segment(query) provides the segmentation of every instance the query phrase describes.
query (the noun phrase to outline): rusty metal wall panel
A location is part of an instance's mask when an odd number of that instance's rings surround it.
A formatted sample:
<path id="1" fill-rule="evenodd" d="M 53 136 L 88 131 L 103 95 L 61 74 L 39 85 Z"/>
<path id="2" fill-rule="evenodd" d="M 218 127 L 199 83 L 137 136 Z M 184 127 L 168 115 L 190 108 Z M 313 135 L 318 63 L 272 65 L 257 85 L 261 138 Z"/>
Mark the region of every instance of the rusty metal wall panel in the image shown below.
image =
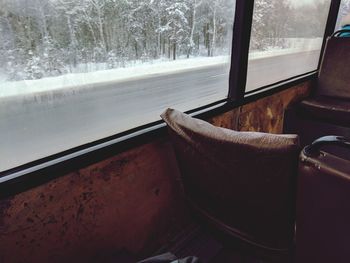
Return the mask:
<path id="1" fill-rule="evenodd" d="M 236 130 L 237 128 L 238 121 L 239 117 L 240 108 L 237 108 L 230 111 L 215 117 L 208 120 L 208 122 L 209 122 L 216 126 L 225 128 L 232 129 Z"/>
<path id="2" fill-rule="evenodd" d="M 283 91 L 268 97 L 266 97 L 255 102 L 242 106 L 240 109 L 238 124 L 237 130 L 242 131 L 254 131 L 274 133 L 282 133 L 283 129 L 283 118 L 284 110 L 291 104 L 297 101 L 301 100 L 309 95 L 311 90 L 311 81 L 301 85 L 294 88 Z"/>
<path id="3" fill-rule="evenodd" d="M 139 255 L 151 252 L 180 232 L 190 221 L 182 195 L 182 190 L 175 158 L 170 144 L 165 138 L 152 143 L 138 147 L 114 157 L 66 175 L 43 185 L 0 202 L 0 262 L 93 262 L 119 251 L 125 251 Z M 291 103 L 304 97 L 309 93 L 309 83 L 279 93 L 233 110 L 209 120 L 215 125 L 237 130 L 251 130 L 278 133 L 282 132 L 283 109 Z"/>
<path id="4" fill-rule="evenodd" d="M 101 253 L 109 253 L 121 250 L 126 250 L 133 253 L 138 253 L 152 250 L 164 242 L 164 238 L 181 230 L 184 215 L 178 211 L 183 211 L 177 168 L 170 143 L 163 141 L 160 141 L 146 145 L 57 179 L 49 183 L 18 195 L 10 199 L 1 201 L 0 262 L 36 262 L 89 261 Z"/>

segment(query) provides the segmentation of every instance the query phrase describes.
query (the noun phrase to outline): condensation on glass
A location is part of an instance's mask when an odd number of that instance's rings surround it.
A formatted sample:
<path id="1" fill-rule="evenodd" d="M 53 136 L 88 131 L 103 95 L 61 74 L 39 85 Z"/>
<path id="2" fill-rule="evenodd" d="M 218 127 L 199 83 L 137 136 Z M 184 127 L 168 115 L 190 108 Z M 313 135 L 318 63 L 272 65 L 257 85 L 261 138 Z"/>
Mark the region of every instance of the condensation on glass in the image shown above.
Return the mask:
<path id="1" fill-rule="evenodd" d="M 317 69 L 326 24 L 330 6 L 331 0 L 255 0 L 253 18 L 248 67 L 248 71 L 246 89 L 247 92 L 313 71 Z"/>
<path id="2" fill-rule="evenodd" d="M 0 172 L 45 157 L 158 120 L 160 113 L 169 106 L 184 111 L 192 109 L 226 98 L 228 93 L 228 80 L 235 0 L 152 0 L 142 1 L 90 0 L 68 1 L 46 0 L 1 0 L 0 8 Z"/>

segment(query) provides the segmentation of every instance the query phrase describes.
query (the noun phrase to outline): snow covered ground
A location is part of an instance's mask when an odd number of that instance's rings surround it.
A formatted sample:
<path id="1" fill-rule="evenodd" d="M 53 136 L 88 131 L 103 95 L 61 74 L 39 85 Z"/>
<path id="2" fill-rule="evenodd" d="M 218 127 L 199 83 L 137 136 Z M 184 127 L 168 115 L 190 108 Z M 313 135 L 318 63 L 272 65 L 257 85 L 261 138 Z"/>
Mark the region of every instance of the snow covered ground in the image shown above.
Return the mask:
<path id="1" fill-rule="evenodd" d="M 268 57 L 275 56 L 284 55 L 301 52 L 307 51 L 318 50 L 321 48 L 323 39 L 321 38 L 306 39 L 300 38 L 288 38 L 290 39 L 285 39 L 285 45 L 289 47 L 287 48 L 275 47 L 270 47 L 268 50 L 264 51 L 251 51 L 249 55 L 249 59 L 255 59 Z"/>
<path id="2" fill-rule="evenodd" d="M 230 60 L 230 56 L 219 56 L 215 57 L 199 57 L 187 59 L 179 59 L 175 61 L 169 61 L 159 60 L 151 62 L 147 62 L 140 64 L 130 64 L 130 67 L 84 73 L 78 73 L 68 74 L 56 77 L 52 77 L 35 80 L 28 80 L 8 82 L 4 82 L 5 76 L 0 74 L 0 98 L 8 97 L 17 95 L 32 96 L 42 92 L 61 91 L 68 94 L 72 93 L 76 93 L 86 88 L 93 88 L 94 85 L 99 84 L 125 82 L 150 77 L 161 74 L 171 74 L 219 65 L 227 66 Z M 289 39 L 287 45 L 291 47 L 286 49 L 278 48 L 271 48 L 266 51 L 254 51 L 249 54 L 249 60 L 260 59 L 275 56 L 291 54 L 309 50 L 316 50 L 320 48 L 323 39 L 318 38 L 316 39 Z"/>
<path id="3" fill-rule="evenodd" d="M 18 95 L 27 95 L 41 92 L 45 92 L 57 90 L 68 91 L 77 88 L 91 87 L 95 84 L 101 84 L 111 82 L 117 83 L 150 77 L 161 74 L 169 74 L 196 69 L 229 63 L 229 56 L 219 56 L 217 57 L 203 57 L 156 63 L 147 63 L 127 68 L 121 68 L 85 73 L 68 74 L 56 77 L 45 78 L 36 80 L 29 80 L 10 82 L 6 82 L 0 83 L 0 97 L 6 97 Z"/>

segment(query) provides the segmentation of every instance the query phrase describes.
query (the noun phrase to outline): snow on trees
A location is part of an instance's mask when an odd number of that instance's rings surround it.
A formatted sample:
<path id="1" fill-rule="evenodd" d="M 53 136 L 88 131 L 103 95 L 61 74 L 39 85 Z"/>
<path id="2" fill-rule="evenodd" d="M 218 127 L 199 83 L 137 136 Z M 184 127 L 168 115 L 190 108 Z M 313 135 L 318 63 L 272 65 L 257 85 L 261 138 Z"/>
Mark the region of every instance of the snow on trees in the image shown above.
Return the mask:
<path id="1" fill-rule="evenodd" d="M 4 72 L 8 81 L 35 79 L 75 72 L 84 72 L 125 66 L 147 61 L 203 56 L 213 56 L 226 54 L 230 52 L 235 4 L 235 0 L 0 0 L 0 73 Z M 290 25 L 299 26 L 307 21 L 298 15 L 299 9 L 290 6 L 290 0 L 255 0 L 254 22 L 251 49 L 263 50 L 272 45 L 283 45 L 282 40 L 288 32 L 296 31 Z M 315 26 L 320 24 L 312 19 L 317 18 L 316 14 L 310 17 Z M 316 27 L 311 25 L 311 31 Z M 283 15 L 285 21 L 281 23 Z"/>
<path id="2" fill-rule="evenodd" d="M 189 29 L 190 31 L 188 20 L 186 14 L 189 10 L 188 6 L 187 6 L 185 1 L 175 1 L 177 2 L 170 3 L 166 9 L 166 19 L 167 17 L 166 23 L 163 27 L 163 31 L 169 40 L 169 44 L 172 48 L 172 57 L 174 61 L 176 58 L 177 46 L 181 49 L 184 44 L 189 41 Z"/>
<path id="3" fill-rule="evenodd" d="M 217 8 L 211 9 L 209 0 L 59 0 L 0 0 L 0 57 L 1 63 L 0 70 L 5 71 L 8 81 L 27 79 L 34 79 L 67 73 L 121 67 L 137 61 L 148 61 L 165 57 L 173 59 L 180 57 L 200 56 L 205 54 L 200 52 L 205 42 L 206 35 L 210 30 L 211 54 L 214 54 L 215 43 L 220 41 L 218 32 L 217 21 L 232 25 L 232 19 L 216 12 Z M 231 14 L 233 14 L 233 0 L 216 0 L 218 6 L 221 2 L 230 3 Z M 202 22 L 207 15 L 208 27 L 204 28 Z M 222 54 L 223 45 L 218 45 L 217 54 Z M 229 30 L 225 30 L 220 38 L 230 34 Z M 207 1 L 205 9 L 203 3 Z"/>

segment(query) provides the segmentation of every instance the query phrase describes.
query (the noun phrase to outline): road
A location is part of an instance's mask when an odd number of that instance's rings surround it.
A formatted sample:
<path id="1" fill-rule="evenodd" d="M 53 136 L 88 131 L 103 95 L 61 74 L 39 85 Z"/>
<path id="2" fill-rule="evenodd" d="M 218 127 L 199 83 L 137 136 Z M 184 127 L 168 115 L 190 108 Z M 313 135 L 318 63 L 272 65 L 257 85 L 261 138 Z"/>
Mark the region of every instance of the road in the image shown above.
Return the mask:
<path id="1" fill-rule="evenodd" d="M 225 98 L 228 91 L 228 65 L 222 65 L 201 68 L 179 73 L 164 75 L 153 75 L 147 78 L 124 82 L 101 84 L 86 89 L 75 94 L 69 93 L 42 94 L 35 97 L 13 97 L 1 100 L 0 107 L 0 172 L 47 156 L 133 128 L 159 119 L 160 113 L 167 108 L 171 107 L 184 111 L 204 105 Z M 313 70 L 314 66 L 306 66 L 305 60 L 314 64 L 318 57 L 319 52 L 313 51 L 266 58 L 255 59 L 250 61 L 247 87 L 251 89 L 275 82 L 296 75 Z M 272 79 L 265 78 L 272 75 Z"/>

